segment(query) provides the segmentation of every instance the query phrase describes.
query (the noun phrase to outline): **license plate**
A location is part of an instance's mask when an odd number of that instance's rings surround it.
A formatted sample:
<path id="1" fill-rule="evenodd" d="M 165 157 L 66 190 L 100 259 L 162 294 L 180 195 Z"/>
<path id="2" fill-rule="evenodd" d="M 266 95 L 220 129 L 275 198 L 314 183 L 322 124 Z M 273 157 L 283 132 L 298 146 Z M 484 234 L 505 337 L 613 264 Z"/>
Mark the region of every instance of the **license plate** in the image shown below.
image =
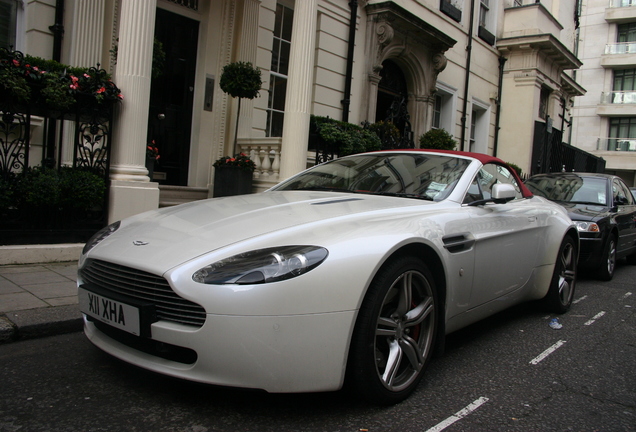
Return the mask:
<path id="1" fill-rule="evenodd" d="M 140 312 L 138 308 L 87 290 L 80 287 L 78 290 L 79 303 L 80 311 L 85 314 L 93 318 L 109 325 L 138 336 L 140 335 Z"/>

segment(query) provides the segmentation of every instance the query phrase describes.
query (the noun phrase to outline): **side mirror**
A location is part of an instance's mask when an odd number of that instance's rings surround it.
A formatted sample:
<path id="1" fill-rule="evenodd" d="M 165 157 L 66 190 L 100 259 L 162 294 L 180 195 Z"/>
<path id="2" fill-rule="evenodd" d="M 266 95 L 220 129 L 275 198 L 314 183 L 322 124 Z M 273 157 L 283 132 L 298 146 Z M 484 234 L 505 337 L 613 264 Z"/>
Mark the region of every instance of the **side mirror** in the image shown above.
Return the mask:
<path id="1" fill-rule="evenodd" d="M 515 187 L 511 184 L 505 183 L 498 183 L 493 185 L 491 193 L 491 197 L 494 202 L 498 204 L 504 203 L 515 199 L 516 195 L 516 191 Z"/>

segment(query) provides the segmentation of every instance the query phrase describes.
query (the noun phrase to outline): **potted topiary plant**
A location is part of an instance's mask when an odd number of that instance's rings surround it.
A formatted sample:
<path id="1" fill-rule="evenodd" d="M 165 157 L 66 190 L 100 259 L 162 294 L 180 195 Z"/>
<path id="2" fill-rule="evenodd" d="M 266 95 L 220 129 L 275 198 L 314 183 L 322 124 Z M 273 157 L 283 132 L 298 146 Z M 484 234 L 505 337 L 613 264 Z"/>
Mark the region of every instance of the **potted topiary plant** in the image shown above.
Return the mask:
<path id="1" fill-rule="evenodd" d="M 251 193 L 253 172 L 256 164 L 246 155 L 241 153 L 236 156 L 224 156 L 213 164 L 215 168 L 214 197 L 235 195 Z M 238 97 L 238 112 L 240 114 L 241 98 L 253 99 L 258 96 L 262 84 L 261 71 L 248 62 L 234 62 L 224 66 L 219 85 L 223 91 L 233 97 Z M 238 123 L 239 119 L 237 114 L 233 148 L 235 153 L 237 148 Z"/>
<path id="2" fill-rule="evenodd" d="M 220 86 L 223 92 L 238 98 L 238 113 L 240 113 L 241 101 L 242 98 L 253 99 L 257 97 L 261 88 L 262 83 L 260 70 L 254 67 L 248 62 L 234 62 L 224 66 L 220 81 Z M 238 128 L 238 114 L 237 116 L 233 148 L 236 153 L 236 148 Z"/>

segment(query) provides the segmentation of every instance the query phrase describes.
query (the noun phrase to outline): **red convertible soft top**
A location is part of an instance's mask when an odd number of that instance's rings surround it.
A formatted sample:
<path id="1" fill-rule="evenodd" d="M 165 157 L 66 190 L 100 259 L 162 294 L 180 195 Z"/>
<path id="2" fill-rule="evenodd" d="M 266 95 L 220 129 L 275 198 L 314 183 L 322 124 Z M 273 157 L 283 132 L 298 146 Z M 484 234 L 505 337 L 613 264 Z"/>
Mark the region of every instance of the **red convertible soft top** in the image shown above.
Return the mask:
<path id="1" fill-rule="evenodd" d="M 530 198 L 534 196 L 521 180 L 517 172 L 506 164 L 505 162 L 498 158 L 493 156 L 480 153 L 460 151 L 448 150 L 426 149 L 407 149 L 411 151 L 432 152 L 449 154 L 473 158 L 478 160 L 483 164 L 492 163 L 504 166 L 510 169 L 518 183 L 524 198 Z"/>

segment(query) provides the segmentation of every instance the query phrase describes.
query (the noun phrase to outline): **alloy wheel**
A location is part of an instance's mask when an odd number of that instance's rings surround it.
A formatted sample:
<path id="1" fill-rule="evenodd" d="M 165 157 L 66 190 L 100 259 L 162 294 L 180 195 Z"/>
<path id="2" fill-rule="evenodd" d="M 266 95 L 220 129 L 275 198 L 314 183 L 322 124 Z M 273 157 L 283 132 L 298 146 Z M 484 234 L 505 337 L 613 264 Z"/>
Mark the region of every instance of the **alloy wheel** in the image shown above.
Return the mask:
<path id="1" fill-rule="evenodd" d="M 396 392 L 404 389 L 416 380 L 426 361 L 434 339 L 435 317 L 435 303 L 431 286 L 426 278 L 419 272 L 411 270 L 402 274 L 393 282 L 386 295 L 381 306 L 375 333 L 375 357 L 376 369 L 381 382 L 388 390 Z"/>

